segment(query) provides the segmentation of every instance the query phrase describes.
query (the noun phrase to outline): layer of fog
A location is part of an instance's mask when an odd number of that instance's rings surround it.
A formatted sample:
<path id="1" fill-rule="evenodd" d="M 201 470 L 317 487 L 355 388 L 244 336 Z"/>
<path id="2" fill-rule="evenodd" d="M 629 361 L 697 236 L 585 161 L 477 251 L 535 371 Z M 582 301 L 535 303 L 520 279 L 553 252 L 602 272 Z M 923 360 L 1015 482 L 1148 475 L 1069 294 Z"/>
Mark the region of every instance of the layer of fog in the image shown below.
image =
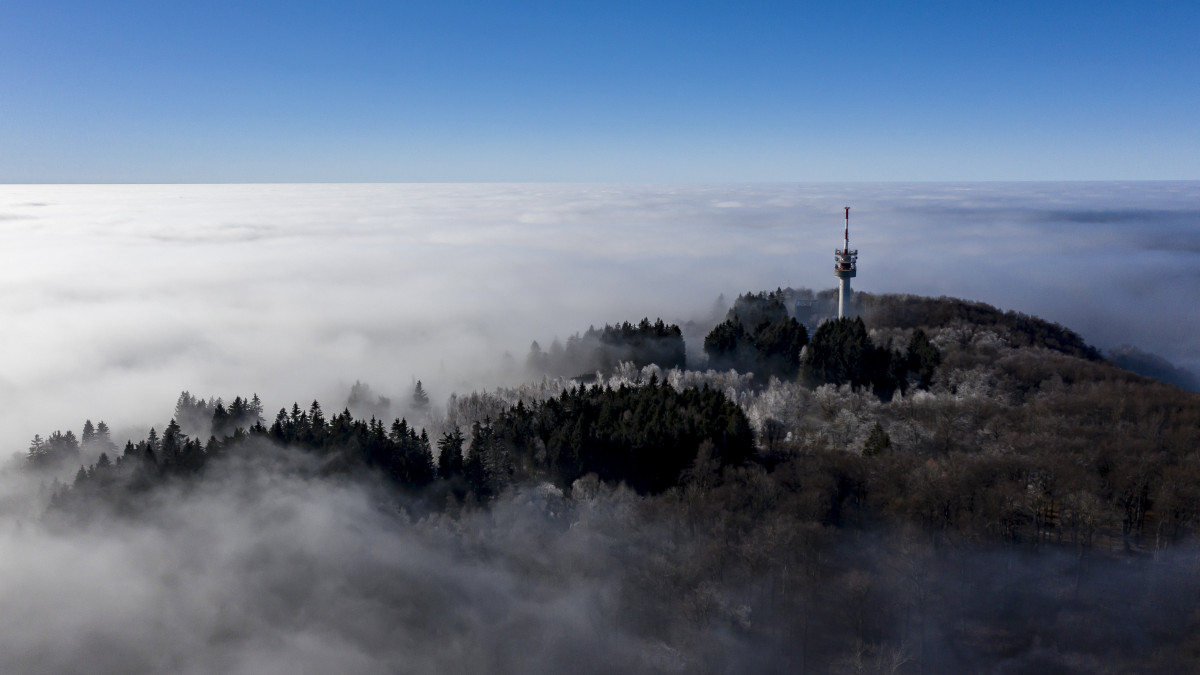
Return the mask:
<path id="1" fill-rule="evenodd" d="M 384 490 L 364 481 L 303 478 L 305 457 L 261 446 L 252 467 L 238 461 L 222 463 L 198 485 L 155 492 L 137 519 L 97 517 L 84 525 L 58 517 L 45 522 L 6 515 L 0 522 L 0 594 L 7 608 L 0 622 L 0 668 L 5 672 L 200 673 L 564 672 L 578 658 L 588 658 L 596 672 L 653 658 L 658 648 L 626 633 L 606 608 L 617 602 L 608 557 L 590 556 L 611 546 L 611 537 L 589 526 L 585 514 L 562 520 L 561 496 L 534 491 L 458 521 L 409 522 Z"/>
<path id="2" fill-rule="evenodd" d="M 405 501 L 364 476 L 312 479 L 312 457 L 264 445 L 211 466 L 203 481 L 145 494 L 140 516 L 35 519 L 6 510 L 0 520 L 0 594 L 6 606 L 0 621 L 0 671 L 13 672 L 304 674 L 319 673 L 802 672 L 807 661 L 842 666 L 820 672 L 894 672 L 868 663 L 879 658 L 934 672 L 1110 672 L 1105 655 L 1119 656 L 1120 664 L 1177 663 L 1175 646 L 1187 636 L 1197 583 L 1195 550 L 1164 551 L 1154 557 L 1120 558 L 1082 551 L 973 545 L 944 534 L 936 546 L 927 531 L 849 532 L 841 538 L 793 513 L 777 513 L 730 549 L 716 550 L 704 514 L 647 506 L 627 489 L 582 481 L 569 500 L 550 486 L 530 486 L 503 496 L 489 509 L 411 519 Z M 849 637 L 856 631 L 873 637 L 864 656 Z"/>
<path id="3" fill-rule="evenodd" d="M 1190 306 L 1200 292 L 1200 183 L 740 185 L 698 186 L 588 185 L 302 185 L 150 186 L 0 186 L 0 434 L 6 454 L 22 451 L 34 433 L 80 428 L 85 418 L 108 421 L 118 441 L 166 421 L 180 389 L 204 396 L 261 395 L 268 411 L 313 397 L 339 408 L 354 380 L 364 380 L 381 394 L 402 399 L 420 377 L 438 402 L 452 392 L 509 381 L 533 339 L 546 341 L 609 322 L 659 316 L 671 322 L 709 316 L 716 296 L 785 286 L 832 287 L 831 252 L 841 239 L 841 206 L 851 204 L 851 244 L 860 250 L 859 290 L 964 296 L 1068 324 L 1102 348 L 1126 342 L 1196 370 L 1200 364 L 1200 316 Z"/>

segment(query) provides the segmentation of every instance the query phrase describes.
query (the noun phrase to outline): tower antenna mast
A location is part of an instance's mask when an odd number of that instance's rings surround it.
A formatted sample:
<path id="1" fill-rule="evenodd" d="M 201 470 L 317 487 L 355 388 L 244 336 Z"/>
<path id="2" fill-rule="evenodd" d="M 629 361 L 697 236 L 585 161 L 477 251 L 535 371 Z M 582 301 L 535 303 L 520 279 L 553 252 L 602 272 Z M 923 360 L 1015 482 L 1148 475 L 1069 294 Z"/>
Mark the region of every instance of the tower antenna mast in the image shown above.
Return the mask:
<path id="1" fill-rule="evenodd" d="M 844 251 L 848 251 L 848 226 L 850 206 L 844 207 L 845 211 L 845 224 L 844 247 Z"/>

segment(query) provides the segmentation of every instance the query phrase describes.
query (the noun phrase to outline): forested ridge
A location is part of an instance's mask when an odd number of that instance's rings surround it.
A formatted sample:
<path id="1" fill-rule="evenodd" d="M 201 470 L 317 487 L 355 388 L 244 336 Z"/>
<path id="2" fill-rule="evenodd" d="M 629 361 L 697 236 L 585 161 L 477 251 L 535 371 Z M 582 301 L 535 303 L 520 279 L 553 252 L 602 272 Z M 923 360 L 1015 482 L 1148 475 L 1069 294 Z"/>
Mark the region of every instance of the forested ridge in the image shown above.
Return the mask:
<path id="1" fill-rule="evenodd" d="M 680 328 L 675 325 L 668 325 L 660 318 L 652 322 L 646 317 L 636 324 L 625 321 L 598 329 L 593 326 L 583 333 L 571 335 L 563 346 L 556 338 L 545 352 L 536 340 L 532 343 L 527 360 L 528 369 L 535 374 L 547 374 L 570 377 L 610 369 L 622 362 L 631 362 L 638 366 L 656 364 L 663 368 L 684 367 L 686 363 L 686 353 Z"/>
<path id="2" fill-rule="evenodd" d="M 80 468 L 71 486 L 55 485 L 50 508 L 89 510 L 96 498 L 129 508 L 134 495 L 166 480 L 200 476 L 208 463 L 228 452 L 246 452 L 263 441 L 298 449 L 319 458 L 322 475 L 368 469 L 377 470 L 401 491 L 420 496 L 423 490 L 481 503 L 515 485 L 548 482 L 565 489 L 587 474 L 628 485 L 641 493 L 659 493 L 678 484 L 679 476 L 693 465 L 700 448 L 714 468 L 745 463 L 754 457 L 753 435 L 744 413 L 721 392 L 707 387 L 677 390 L 652 378 L 641 386 L 575 386 L 554 397 L 526 405 L 523 401 L 484 420 L 475 419 L 466 432 L 458 428 L 442 433 L 433 449 L 428 433 L 399 418 L 386 425 L 378 419 L 356 420 L 348 409 L 327 419 L 317 400 L 306 411 L 294 403 L 290 411 L 281 409 L 269 427 L 253 407 L 245 408 L 239 395 L 230 409 L 249 411 L 233 419 L 219 401 L 214 404 L 213 434 L 205 442 L 188 436 L 173 418 L 161 434 L 152 428 L 145 440 L 127 442 L 119 455 L 110 459 L 111 449 L 103 451 L 95 464 Z M 80 456 L 79 445 L 60 450 L 56 444 L 73 435 L 56 432 L 48 443 L 36 438 L 26 459 L 31 468 Z M 184 391 L 176 408 L 193 418 L 198 404 Z"/>
<path id="3" fill-rule="evenodd" d="M 203 401 L 184 391 L 171 421 L 118 451 L 105 425 L 35 437 L 26 456 L 30 472 L 93 456 L 69 484 L 48 484 L 49 517 L 65 520 L 139 516 L 154 490 L 199 481 L 226 456 L 240 461 L 271 448 L 289 448 L 307 458 L 306 481 L 340 480 L 369 474 L 391 486 L 399 512 L 432 528 L 540 491 L 545 512 L 564 528 L 603 512 L 620 551 L 619 594 L 610 608 L 670 655 L 631 664 L 642 671 L 907 672 L 1188 672 L 1200 662 L 1200 616 L 1191 602 L 1200 591 L 1193 563 L 1200 510 L 1200 397 L 1117 368 L 1069 329 L 1026 315 L 959 300 L 858 294 L 861 318 L 825 321 L 810 331 L 790 314 L 786 291 L 742 295 L 704 342 L 703 368 L 685 362 L 680 330 L 659 320 L 594 329 L 549 354 L 534 345 L 526 366 L 546 376 L 523 387 L 451 396 L 444 411 L 414 407 L 410 419 L 357 419 L 349 409 L 327 416 L 320 403 L 294 404 L 266 420 L 258 397 Z"/>

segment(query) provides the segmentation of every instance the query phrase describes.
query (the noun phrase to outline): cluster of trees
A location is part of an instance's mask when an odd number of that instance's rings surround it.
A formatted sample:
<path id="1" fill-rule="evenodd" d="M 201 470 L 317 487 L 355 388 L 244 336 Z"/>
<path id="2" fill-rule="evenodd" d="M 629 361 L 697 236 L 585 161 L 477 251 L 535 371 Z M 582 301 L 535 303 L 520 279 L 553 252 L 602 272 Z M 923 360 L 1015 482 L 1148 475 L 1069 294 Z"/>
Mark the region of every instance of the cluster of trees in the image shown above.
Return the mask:
<path id="1" fill-rule="evenodd" d="M 862 318 L 829 319 L 821 323 L 810 341 L 806 328 L 789 314 L 785 301 L 790 292 L 779 290 L 773 292 L 749 293 L 739 296 L 724 321 L 713 328 L 704 340 L 704 350 L 712 368 L 754 372 L 761 384 L 771 377 L 793 381 L 800 374 L 810 387 L 825 384 L 847 384 L 857 388 L 867 388 L 883 399 L 888 399 L 898 390 L 905 392 L 912 388 L 928 388 L 941 361 L 941 354 L 921 328 L 916 328 L 904 350 L 874 343 Z"/>
<path id="2" fill-rule="evenodd" d="M 790 315 L 784 301 L 785 294 L 780 290 L 775 292 L 740 295 L 728 311 L 726 319 L 711 330 L 705 338 L 703 347 L 710 366 L 716 369 L 732 369 L 744 372 L 752 372 L 764 382 L 771 376 L 787 379 L 794 378 L 799 371 L 802 351 L 809 340 L 807 329 Z"/>
<path id="3" fill-rule="evenodd" d="M 595 474 L 600 480 L 625 483 L 640 493 L 658 493 L 678 484 L 682 475 L 696 464 L 715 467 L 740 464 L 753 458 L 754 448 L 752 431 L 743 411 L 718 391 L 706 388 L 677 390 L 653 379 L 643 386 L 602 387 L 595 385 L 564 390 L 560 396 L 527 406 L 521 402 L 495 418 L 473 424 L 462 476 L 478 498 L 490 497 L 512 485 L 546 480 L 566 489 L 584 475 Z M 455 436 L 445 435 L 438 445 L 444 450 L 460 445 Z"/>
<path id="4" fill-rule="evenodd" d="M 820 325 L 808 346 L 803 363 L 804 377 L 810 385 L 833 384 L 838 385 L 847 384 L 857 388 L 868 388 L 882 399 L 889 400 L 897 389 L 904 393 L 913 388 L 927 389 L 932 382 L 934 372 L 941 362 L 941 353 L 921 328 L 915 329 L 906 349 L 902 351 L 875 345 L 870 338 L 862 318 L 855 317 L 829 320 Z"/>
<path id="5" fill-rule="evenodd" d="M 997 349 L 985 330 L 969 343 L 945 340 L 947 331 L 957 337 L 957 329 L 935 330 L 934 342 L 944 343 L 944 363 L 935 371 L 929 389 L 883 402 L 865 389 L 824 385 L 815 391 L 790 383 L 777 383 L 745 404 L 759 431 L 760 452 L 774 459 L 772 475 L 784 470 L 802 478 L 807 491 L 821 485 L 819 522 L 835 527 L 871 527 L 898 522 L 912 524 L 933 533 L 1014 544 L 1091 546 L 1136 552 L 1178 546 L 1192 539 L 1200 522 L 1200 467 L 1195 455 L 1200 445 L 1200 398 L 1107 364 L 1040 348 L 1010 347 Z"/>
<path id="6" fill-rule="evenodd" d="M 520 403 L 494 418 L 474 422 L 467 435 L 457 428 L 444 433 L 439 441 L 436 465 L 428 433 L 398 418 L 388 427 L 378 419 L 358 420 L 347 409 L 327 420 L 317 400 L 305 411 L 294 403 L 290 411 L 282 408 L 269 428 L 256 416 L 243 416 L 235 427 L 226 422 L 229 412 L 217 404 L 211 426 L 227 433 L 203 441 L 188 436 L 174 418 L 161 436 L 152 428 L 145 440 L 127 443 L 123 453 L 114 460 L 106 451 L 89 467 L 81 466 L 72 487 L 56 486 L 53 505 L 71 506 L 102 492 L 118 493 L 111 501 L 119 503 L 165 479 L 200 475 L 207 463 L 226 453 L 243 451 L 260 438 L 325 457 L 324 472 L 343 472 L 362 466 L 380 471 L 398 487 L 416 494 L 440 479 L 457 498 L 484 502 L 516 484 L 547 480 L 567 489 L 583 475 L 594 474 L 605 481 L 624 482 L 643 494 L 660 492 L 678 484 L 681 475 L 698 462 L 707 470 L 751 460 L 754 453 L 753 433 L 743 412 L 720 392 L 706 388 L 678 390 L 654 380 L 642 387 L 579 386 L 531 406 Z M 37 467 L 40 455 L 30 454 L 29 465 Z M 179 399 L 190 406 L 193 399 L 186 393 Z"/>
<path id="7" fill-rule="evenodd" d="M 200 438 L 211 436 L 221 438 L 232 434 L 234 430 L 240 428 L 245 429 L 263 421 L 263 406 L 256 393 L 248 400 L 238 395 L 227 408 L 221 398 L 201 399 L 184 390 L 177 400 L 173 419 L 179 426 L 184 435 Z"/>
<path id="8" fill-rule="evenodd" d="M 198 473 L 206 462 L 219 454 L 220 447 L 213 438 L 207 445 L 182 433 L 179 425 L 173 419 L 161 436 L 152 427 L 146 439 L 135 444 L 128 440 L 122 453 L 111 459 L 108 451 L 102 451 L 94 465 L 80 467 L 70 487 L 60 483 L 56 479 L 52 488 L 49 505 L 52 510 L 71 510 L 85 514 L 97 506 L 97 500 L 119 512 L 136 512 L 140 506 L 138 497 L 158 485 L 168 476 L 191 476 Z"/>
<path id="9" fill-rule="evenodd" d="M 1146 352 L 1128 344 L 1122 344 L 1106 351 L 1105 356 L 1111 362 L 1127 370 L 1194 392 L 1200 392 L 1200 378 L 1186 368 L 1178 367 L 1160 356 Z"/>
<path id="10" fill-rule="evenodd" d="M 249 429 L 250 436 L 265 437 L 281 444 L 295 447 L 338 459 L 328 470 L 364 465 L 380 470 L 396 484 L 409 489 L 418 489 L 431 483 L 435 476 L 429 437 L 424 429 L 418 430 L 401 418 L 395 419 L 389 426 L 374 417 L 368 420 L 356 419 L 347 408 L 327 421 L 319 403 L 314 400 L 306 412 L 294 403 L 290 411 L 281 408 L 270 428 L 254 427 Z"/>
<path id="11" fill-rule="evenodd" d="M 681 330 L 677 325 L 664 323 L 660 318 L 653 322 L 644 317 L 638 324 L 624 322 L 614 326 L 606 324 L 601 330 L 591 326 L 585 333 L 571 336 L 565 346 L 555 340 L 549 349 L 544 351 L 535 340 L 531 345 L 526 364 L 531 373 L 570 377 L 608 371 L 621 362 L 632 362 L 638 366 L 656 364 L 664 368 L 684 368 L 686 364 L 686 352 Z"/>
<path id="12" fill-rule="evenodd" d="M 354 416 L 366 419 L 372 418 L 385 419 L 391 417 L 392 403 L 390 398 L 375 393 L 368 384 L 356 380 L 352 386 L 345 406 Z"/>
<path id="13" fill-rule="evenodd" d="M 251 452 L 260 440 L 300 448 L 326 459 L 325 472 L 345 472 L 362 465 L 380 471 L 397 485 L 414 490 L 429 485 L 436 476 L 427 432 L 413 428 L 404 419 L 396 419 L 388 429 L 381 421 L 355 419 L 347 409 L 327 421 L 317 400 L 306 412 L 294 403 L 290 412 L 282 408 L 269 428 L 257 414 L 248 413 L 232 418 L 228 411 L 242 409 L 236 403 L 227 410 L 218 402 L 208 425 L 222 436 L 210 435 L 207 441 L 189 436 L 173 418 L 161 435 L 152 427 L 144 440 L 127 442 L 122 453 L 112 458 L 105 450 L 91 466 L 80 466 L 72 485 L 55 484 L 52 491 L 51 506 L 62 509 L 86 506 L 92 498 L 100 498 L 121 510 L 136 510 L 137 495 L 173 479 L 196 479 L 210 463 L 228 453 Z M 31 468 L 41 468 L 40 456 L 31 453 L 26 461 Z M 194 399 L 186 392 L 179 398 L 184 405 L 194 406 Z M 55 433 L 53 437 L 74 437 L 71 432 Z"/>
<path id="14" fill-rule="evenodd" d="M 1082 544 L 1055 545 L 1051 539 L 1013 539 L 1004 534 L 1004 497 L 985 488 L 961 495 L 998 523 L 985 531 L 942 525 L 915 516 L 919 512 L 939 514 L 942 503 L 911 504 L 909 515 L 883 510 L 888 503 L 903 503 L 905 490 L 915 493 L 912 502 L 924 501 L 929 482 L 907 482 L 925 462 L 898 465 L 894 451 L 869 458 L 832 450 L 767 469 L 755 464 L 724 472 L 711 481 L 693 480 L 642 505 L 640 521 L 623 535 L 622 545 L 645 553 L 631 566 L 628 595 L 659 600 L 639 607 L 639 627 L 671 644 L 672 636 L 657 632 L 681 613 L 712 634 L 740 635 L 766 650 L 761 665 L 746 653 L 725 669 L 764 672 L 897 673 L 1008 672 L 1170 673 L 1197 671 L 1200 620 L 1190 599 L 1200 588 L 1194 572 L 1194 550 L 1111 556 Z M 991 482 L 1020 492 L 1019 477 L 1001 469 Z M 715 648 L 704 664 L 722 663 L 722 648 Z M 982 483 L 988 472 L 982 465 L 974 474 Z"/>
<path id="15" fill-rule="evenodd" d="M 37 469 L 53 469 L 66 464 L 77 461 L 85 451 L 89 454 L 110 452 L 115 449 L 109 428 L 103 420 L 94 426 L 90 419 L 85 422 L 80 438 L 76 437 L 73 431 L 55 431 L 44 439 L 39 435 L 34 436 L 27 451 L 26 458 L 27 465 Z"/>
<path id="16" fill-rule="evenodd" d="M 250 400 L 238 396 L 228 410 L 219 399 L 206 402 L 184 391 L 178 400 L 176 412 L 183 412 L 189 424 L 222 433 L 222 438 L 210 434 L 207 442 L 191 437 L 173 417 L 161 435 L 152 427 L 146 438 L 137 442 L 128 441 L 119 455 L 103 421 L 94 429 L 90 420 L 85 423 L 82 436 L 85 440 L 77 445 L 73 432 L 55 432 L 49 437 L 58 443 L 59 450 L 50 449 L 51 456 L 61 456 L 61 460 L 78 461 L 83 454 L 99 453 L 97 460 L 89 466 L 81 465 L 70 487 L 55 480 L 51 490 L 50 508 L 86 511 L 95 499 L 100 498 L 119 511 L 137 511 L 139 495 L 174 477 L 193 477 L 201 473 L 206 464 L 221 455 L 227 447 L 245 439 L 251 430 L 265 435 L 266 430 L 257 411 L 262 408 L 257 396 Z M 53 468 L 46 460 L 46 448 L 38 449 L 39 436 L 35 436 L 25 462 L 32 471 Z M 199 418 L 197 410 L 212 411 L 209 419 Z"/>
<path id="17" fill-rule="evenodd" d="M 885 327 L 904 329 L 924 328 L 928 330 L 953 326 L 969 325 L 977 329 L 991 329 L 999 332 L 1012 345 L 1020 347 L 1040 347 L 1092 361 L 1104 360 L 1100 351 L 1087 343 L 1075 332 L 1056 323 L 1011 310 L 1005 312 L 985 303 L 944 297 L 934 298 L 910 295 L 876 295 L 862 292 L 854 294 L 863 311 L 863 317 L 868 328 Z"/>

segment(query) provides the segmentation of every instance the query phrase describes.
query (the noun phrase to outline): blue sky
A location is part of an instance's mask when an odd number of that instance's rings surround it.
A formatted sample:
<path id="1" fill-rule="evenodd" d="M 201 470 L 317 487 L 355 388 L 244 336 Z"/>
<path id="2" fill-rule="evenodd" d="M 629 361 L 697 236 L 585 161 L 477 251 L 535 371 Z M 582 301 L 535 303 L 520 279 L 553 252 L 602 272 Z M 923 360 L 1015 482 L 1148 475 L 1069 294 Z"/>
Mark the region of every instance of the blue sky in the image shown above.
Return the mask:
<path id="1" fill-rule="evenodd" d="M 75 2 L 7 0 L 0 2 L 0 182 L 483 181 L 727 181 L 1200 179 L 1200 3 L 1180 0 L 1125 2 L 726 2 Z"/>

